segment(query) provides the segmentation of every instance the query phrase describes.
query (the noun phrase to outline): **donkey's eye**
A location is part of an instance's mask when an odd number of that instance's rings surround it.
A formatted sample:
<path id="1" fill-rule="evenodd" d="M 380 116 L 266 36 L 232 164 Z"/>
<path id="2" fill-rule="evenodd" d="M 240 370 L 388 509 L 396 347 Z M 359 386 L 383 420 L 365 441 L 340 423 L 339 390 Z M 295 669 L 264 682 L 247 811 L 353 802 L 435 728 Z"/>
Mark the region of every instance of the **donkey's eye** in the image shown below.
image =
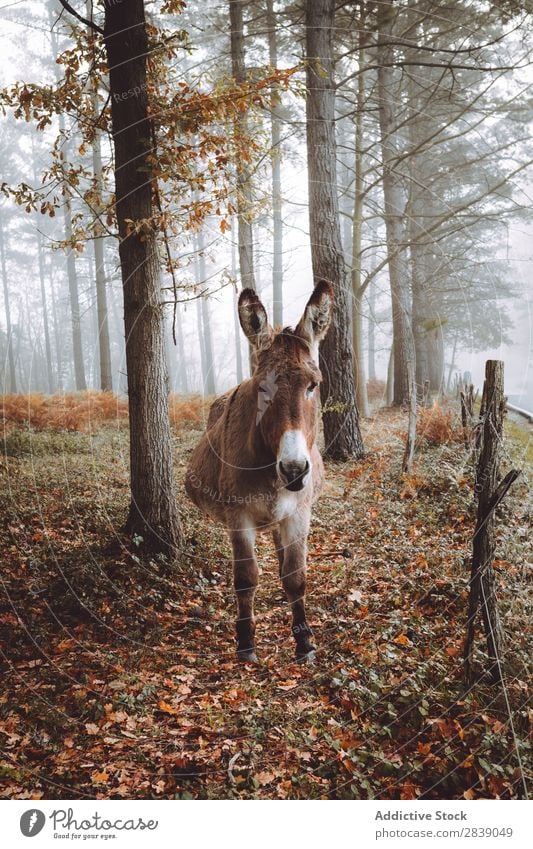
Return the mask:
<path id="1" fill-rule="evenodd" d="M 306 391 L 306 395 L 309 397 L 313 394 L 318 384 L 316 382 L 312 382 L 308 387 Z"/>

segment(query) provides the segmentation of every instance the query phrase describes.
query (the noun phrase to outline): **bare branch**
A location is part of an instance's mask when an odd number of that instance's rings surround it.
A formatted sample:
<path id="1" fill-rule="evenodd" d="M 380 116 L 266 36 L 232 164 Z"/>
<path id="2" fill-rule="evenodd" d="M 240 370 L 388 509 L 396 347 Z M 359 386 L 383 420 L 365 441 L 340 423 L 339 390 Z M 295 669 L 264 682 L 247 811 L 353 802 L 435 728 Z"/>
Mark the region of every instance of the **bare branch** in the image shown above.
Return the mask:
<path id="1" fill-rule="evenodd" d="M 104 35 L 104 30 L 91 20 L 86 19 L 75 10 L 70 4 L 67 0 L 59 0 L 60 3 L 66 11 L 67 11 L 80 22 L 102 35 Z"/>

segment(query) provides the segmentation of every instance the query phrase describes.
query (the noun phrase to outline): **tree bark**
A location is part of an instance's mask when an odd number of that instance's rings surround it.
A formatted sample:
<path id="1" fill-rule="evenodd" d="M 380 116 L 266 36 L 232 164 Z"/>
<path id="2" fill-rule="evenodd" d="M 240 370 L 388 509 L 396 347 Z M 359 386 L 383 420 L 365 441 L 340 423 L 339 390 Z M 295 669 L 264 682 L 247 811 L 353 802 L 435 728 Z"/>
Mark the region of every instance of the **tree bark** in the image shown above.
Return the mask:
<path id="1" fill-rule="evenodd" d="M 127 532 L 143 539 L 146 549 L 172 556 L 181 544 L 181 532 L 176 504 L 168 410 L 168 383 L 165 356 L 164 314 L 159 281 L 160 270 L 156 235 L 152 227 L 144 226 L 137 232 L 126 223 L 150 219 L 152 215 L 152 172 L 150 160 L 151 135 L 148 115 L 146 61 L 149 50 L 143 0 L 131 0 L 125 5 L 106 0 L 104 37 L 109 69 L 113 139 L 115 155 L 116 204 L 120 243 L 119 250 L 123 285 L 130 434 L 131 502 L 126 528 Z"/>
<path id="2" fill-rule="evenodd" d="M 335 7 L 334 0 L 307 0 L 305 5 L 306 21 L 307 90 L 306 113 L 310 231 L 313 272 L 315 279 L 325 278 L 332 282 L 335 292 L 335 312 L 329 331 L 321 347 L 320 357 L 323 376 L 321 391 L 325 446 L 325 455 L 330 458 L 344 460 L 350 457 L 362 457 L 364 452 L 355 397 L 355 387 L 348 284 L 340 231 L 336 171 L 335 114 L 335 92 L 333 76 L 333 34 Z"/>
<path id="3" fill-rule="evenodd" d="M 197 300 L 198 314 L 198 323 L 200 335 L 200 341 L 202 365 L 203 395 L 214 395 L 216 391 L 215 384 L 213 351 L 210 318 L 207 298 L 203 295 Z M 195 239 L 196 256 L 195 261 L 196 282 L 203 292 L 206 287 L 205 243 L 203 231 L 199 231 Z"/>
<path id="4" fill-rule="evenodd" d="M 395 137 L 397 122 L 395 106 L 395 97 L 397 93 L 392 65 L 394 54 L 392 43 L 394 35 L 394 22 L 397 12 L 393 2 L 388 6 L 378 8 L 378 37 L 377 56 L 379 65 L 378 74 L 378 95 L 383 171 L 384 215 L 385 220 L 393 322 L 394 372 L 394 405 L 409 404 L 412 383 L 414 385 L 415 353 L 410 323 L 409 280 L 408 267 L 402 247 L 408 243 L 404 225 L 405 200 L 400 177 L 395 168 L 397 146 Z"/>
<path id="5" fill-rule="evenodd" d="M 252 204 L 251 175 L 245 162 L 239 157 L 236 163 L 236 183 L 238 230 L 238 247 L 241 283 L 242 287 L 256 289 L 254 270 L 254 252 L 252 218 Z M 230 26 L 230 46 L 233 78 L 241 85 L 246 79 L 243 21 L 243 0 L 228 0 L 229 4 Z M 234 130 L 238 138 L 246 135 L 247 127 L 246 116 L 243 114 L 235 120 Z"/>
<path id="6" fill-rule="evenodd" d="M 281 177 L 281 124 L 279 116 L 279 109 L 274 91 L 271 109 L 271 163 L 272 197 L 273 249 L 272 281 L 273 285 L 273 318 L 274 326 L 283 326 L 283 231 Z M 278 64 L 277 45 L 276 16 L 273 5 L 273 0 L 266 0 L 269 58 L 270 65 L 276 69 Z"/>

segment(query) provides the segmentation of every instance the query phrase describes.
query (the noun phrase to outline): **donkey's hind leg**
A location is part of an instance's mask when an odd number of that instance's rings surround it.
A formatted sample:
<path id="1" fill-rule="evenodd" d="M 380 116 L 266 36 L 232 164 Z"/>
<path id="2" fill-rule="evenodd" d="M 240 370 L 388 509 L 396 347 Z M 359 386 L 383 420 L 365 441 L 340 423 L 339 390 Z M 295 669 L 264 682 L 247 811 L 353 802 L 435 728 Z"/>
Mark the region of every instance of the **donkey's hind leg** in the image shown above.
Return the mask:
<path id="1" fill-rule="evenodd" d="M 280 579 L 282 576 L 282 572 L 284 557 L 284 551 L 280 529 L 278 524 L 272 529 L 272 535 L 278 560 L 279 566 L 279 571 Z"/>
<path id="2" fill-rule="evenodd" d="M 259 572 L 255 555 L 255 530 L 250 528 L 231 530 L 230 535 L 233 551 L 234 581 L 238 613 L 236 625 L 237 647 L 237 654 L 239 659 L 244 662 L 257 662 L 257 657 L 255 651 L 255 631 L 254 598 L 258 582 Z"/>

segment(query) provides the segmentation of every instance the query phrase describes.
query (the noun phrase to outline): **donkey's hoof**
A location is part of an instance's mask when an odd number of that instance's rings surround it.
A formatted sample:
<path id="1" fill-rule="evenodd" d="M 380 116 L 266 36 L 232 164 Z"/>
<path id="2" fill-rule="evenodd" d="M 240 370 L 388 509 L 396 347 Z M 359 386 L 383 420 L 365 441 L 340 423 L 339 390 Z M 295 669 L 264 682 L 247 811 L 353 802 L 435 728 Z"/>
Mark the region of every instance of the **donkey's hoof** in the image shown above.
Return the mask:
<path id="1" fill-rule="evenodd" d="M 254 650 L 237 650 L 237 656 L 238 660 L 242 663 L 258 663 L 258 658 Z"/>
<path id="2" fill-rule="evenodd" d="M 309 665 L 313 664 L 316 658 L 316 648 L 311 646 L 310 650 L 305 653 L 296 655 L 296 659 L 297 663 L 302 664 L 309 664 Z"/>

